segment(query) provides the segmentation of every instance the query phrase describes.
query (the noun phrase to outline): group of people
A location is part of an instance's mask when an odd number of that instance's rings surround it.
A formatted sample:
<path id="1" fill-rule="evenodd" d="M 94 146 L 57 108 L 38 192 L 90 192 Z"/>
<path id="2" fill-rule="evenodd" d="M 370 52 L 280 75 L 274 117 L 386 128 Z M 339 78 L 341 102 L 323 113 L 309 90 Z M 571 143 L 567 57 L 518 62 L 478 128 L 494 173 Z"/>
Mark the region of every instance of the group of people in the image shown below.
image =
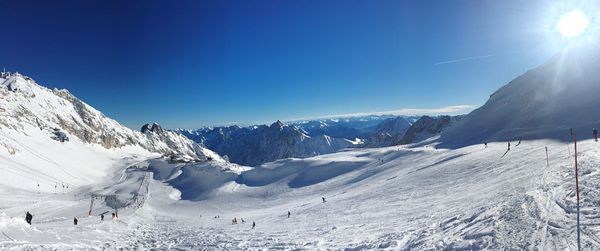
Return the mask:
<path id="1" fill-rule="evenodd" d="M 232 219 L 232 225 L 234 225 L 238 224 L 237 216 Z M 287 214 L 287 218 L 290 218 L 291 216 L 291 211 L 288 211 Z M 256 224 L 253 220 L 252 225 L 252 229 L 255 229 L 256 225 Z M 220 215 L 216 215 L 212 218 L 217 219 L 221 218 L 220 217 Z M 243 218 L 240 218 L 242 224 L 246 222 Z M 325 197 L 322 197 L 322 202 L 325 203 L 326 201 Z"/>
<path id="2" fill-rule="evenodd" d="M 32 221 L 33 215 L 28 211 L 27 210 L 25 218 L 26 222 L 30 225 L 32 224 Z M 78 221 L 77 217 L 74 217 L 73 220 L 74 225 L 78 225 Z M 101 216 L 100 217 L 101 221 L 104 221 L 104 213 L 99 215 Z M 117 215 L 113 211 L 112 216 L 113 220 Z M 243 220 L 242 218 L 242 222 L 246 222 Z M 237 224 L 237 221 L 236 222 Z"/>
<path id="3" fill-rule="evenodd" d="M 592 132 L 593 134 L 593 138 L 595 142 L 598 142 L 598 130 L 595 128 L 594 127 Z M 507 142 L 507 152 L 510 151 L 511 147 L 511 143 L 509 142 Z M 520 137 L 516 146 L 518 146 L 521 144 L 522 140 Z M 575 135 L 574 134 L 574 132 L 572 128 L 571 127 L 570 132 L 571 136 Z M 488 143 L 486 142 L 484 142 L 484 147 L 487 148 L 488 148 Z M 324 198 L 323 197 L 323 202 L 325 202 Z"/>
<path id="4" fill-rule="evenodd" d="M 237 217 L 232 220 L 232 225 L 238 224 Z M 253 220 L 252 224 L 252 228 L 253 230 L 256 226 L 256 224 Z M 241 222 L 242 223 L 246 223 L 246 221 L 242 218 L 240 218 Z M 220 218 L 219 216 L 216 216 L 214 217 L 215 219 Z"/>

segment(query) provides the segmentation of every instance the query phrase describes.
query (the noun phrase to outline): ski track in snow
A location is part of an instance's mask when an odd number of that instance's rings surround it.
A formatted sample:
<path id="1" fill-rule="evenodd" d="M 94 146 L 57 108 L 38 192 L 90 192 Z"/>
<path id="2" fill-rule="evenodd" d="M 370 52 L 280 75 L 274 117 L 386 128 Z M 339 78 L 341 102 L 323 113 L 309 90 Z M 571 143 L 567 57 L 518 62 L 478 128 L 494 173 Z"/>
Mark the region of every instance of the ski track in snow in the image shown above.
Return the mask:
<path id="1" fill-rule="evenodd" d="M 193 250 L 243 250 L 247 249 L 314 250 L 332 249 L 359 250 L 381 249 L 400 250 L 433 250 L 512 249 L 523 250 L 576 249 L 576 206 L 573 150 L 569 150 L 561 143 L 539 140 L 525 141 L 502 157 L 506 149 L 505 143 L 490 143 L 487 149 L 479 145 L 453 150 L 436 150 L 430 147 L 409 148 L 397 147 L 374 149 L 360 149 L 300 160 L 292 160 L 278 163 L 284 166 L 305 165 L 288 175 L 260 186 L 248 186 L 228 182 L 199 201 L 177 200 L 177 190 L 160 180 L 142 178 L 138 173 L 129 171 L 114 175 L 114 180 L 88 186 L 63 194 L 48 194 L 23 191 L 8 192 L 0 188 L 2 205 L 0 211 L 0 249 L 60 250 L 65 249 L 127 250 L 170 249 Z M 586 141 L 579 144 L 582 246 L 586 249 L 600 249 L 600 143 Z M 100 221 L 97 214 L 112 210 L 103 203 L 95 204 L 93 217 L 85 217 L 91 200 L 84 194 L 94 190 L 131 194 L 130 198 L 142 198 L 140 203 L 119 211 L 120 219 Z M 319 172 L 323 168 L 350 159 L 360 159 L 362 164 L 312 185 L 311 175 L 304 178 L 309 185 L 291 188 L 287 185 L 303 173 Z M 34 213 L 33 226 L 27 225 L 22 218 L 27 209 Z M 233 217 L 246 219 L 245 223 L 231 224 Z M 549 169 L 546 165 L 545 145 L 549 148 Z M 73 215 L 81 219 L 78 226 L 71 225 Z M 210 172 L 201 172 L 197 175 L 220 175 Z M 256 230 L 250 227 L 253 221 L 257 224 Z M 327 203 L 321 202 L 321 196 L 326 197 Z M 291 210 L 292 216 L 287 218 L 286 212 Z"/>

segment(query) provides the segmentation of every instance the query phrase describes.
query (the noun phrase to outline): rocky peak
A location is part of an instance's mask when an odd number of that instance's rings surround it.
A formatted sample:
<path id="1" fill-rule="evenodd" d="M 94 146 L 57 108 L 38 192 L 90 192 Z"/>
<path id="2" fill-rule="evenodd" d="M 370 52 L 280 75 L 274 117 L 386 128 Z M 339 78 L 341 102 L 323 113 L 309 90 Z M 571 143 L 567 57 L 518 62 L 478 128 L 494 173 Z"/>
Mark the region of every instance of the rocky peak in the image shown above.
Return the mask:
<path id="1" fill-rule="evenodd" d="M 149 124 L 142 125 L 141 132 L 147 134 L 145 133 L 151 132 L 155 133 L 160 134 L 164 133 L 164 129 L 158 124 L 156 123 L 153 123 Z"/>
<path id="2" fill-rule="evenodd" d="M 277 120 L 277 121 L 273 123 L 270 127 L 273 128 L 280 130 L 284 127 L 285 127 L 285 124 L 283 123 L 279 120 Z"/>
<path id="3" fill-rule="evenodd" d="M 33 81 L 30 77 L 24 76 L 18 73 L 14 73 L 2 72 L 0 79 L 0 87 L 4 88 L 9 91 L 22 94 L 29 97 L 35 97 L 35 94 L 33 90 L 33 86 L 37 84 Z"/>

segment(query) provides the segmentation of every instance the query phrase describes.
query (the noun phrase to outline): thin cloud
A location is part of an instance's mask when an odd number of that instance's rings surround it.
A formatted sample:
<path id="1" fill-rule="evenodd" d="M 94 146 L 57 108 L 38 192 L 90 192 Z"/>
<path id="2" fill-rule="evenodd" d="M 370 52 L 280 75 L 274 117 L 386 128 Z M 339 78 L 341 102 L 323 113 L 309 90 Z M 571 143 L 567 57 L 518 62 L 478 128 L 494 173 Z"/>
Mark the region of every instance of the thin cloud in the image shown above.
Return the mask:
<path id="1" fill-rule="evenodd" d="M 491 54 L 489 55 L 478 56 L 472 57 L 462 58 L 458 59 L 443 61 L 435 63 L 434 65 L 441 65 L 455 63 L 464 62 L 466 61 L 479 60 L 493 57 L 496 55 Z"/>
<path id="2" fill-rule="evenodd" d="M 429 109 L 427 108 L 402 108 L 404 109 L 386 111 L 365 113 L 357 113 L 334 115 L 321 116 L 302 118 L 285 120 L 289 122 L 308 120 L 324 119 L 341 118 L 346 118 L 366 116 L 375 115 L 392 115 L 397 116 L 404 115 L 408 116 L 413 115 L 456 115 L 468 113 L 474 109 L 474 105 L 455 105 L 453 106 L 449 106 L 438 108 Z"/>

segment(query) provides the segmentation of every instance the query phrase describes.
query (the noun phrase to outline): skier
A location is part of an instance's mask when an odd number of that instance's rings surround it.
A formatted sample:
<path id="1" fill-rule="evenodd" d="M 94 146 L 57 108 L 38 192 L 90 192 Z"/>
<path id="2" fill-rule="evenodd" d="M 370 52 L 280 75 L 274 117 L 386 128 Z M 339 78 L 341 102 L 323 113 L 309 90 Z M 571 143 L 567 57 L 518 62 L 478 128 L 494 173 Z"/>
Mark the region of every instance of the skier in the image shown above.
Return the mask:
<path id="1" fill-rule="evenodd" d="M 488 145 L 487 142 L 484 143 L 486 149 L 487 147 L 488 149 Z"/>
<path id="2" fill-rule="evenodd" d="M 509 141 L 508 143 L 508 147 L 507 151 L 510 151 L 510 147 L 511 145 Z"/>
<path id="3" fill-rule="evenodd" d="M 517 145 L 518 147 L 521 143 L 522 139 L 520 137 Z"/>
<path id="4" fill-rule="evenodd" d="M 288 210 L 287 217 L 290 218 L 291 214 L 290 210 L 289 212 Z"/>
<path id="5" fill-rule="evenodd" d="M 78 220 L 75 216 L 74 218 L 74 225 L 77 225 L 78 224 Z"/>
<path id="6" fill-rule="evenodd" d="M 113 219 L 117 216 L 116 215 L 113 211 L 112 215 L 112 219 Z"/>
<path id="7" fill-rule="evenodd" d="M 325 197 L 322 197 L 322 198 L 323 203 L 327 202 L 326 201 Z"/>
<path id="8" fill-rule="evenodd" d="M 598 131 L 595 127 L 593 130 L 593 135 L 595 142 L 598 142 Z"/>
<path id="9" fill-rule="evenodd" d="M 254 221 L 253 220 L 252 229 L 255 229 L 256 225 Z"/>
<path id="10" fill-rule="evenodd" d="M 101 216 L 101 221 L 104 221 L 104 214 L 99 215 Z"/>
<path id="11" fill-rule="evenodd" d="M 31 225 L 32 219 L 33 215 L 32 217 L 32 214 L 29 214 L 31 213 L 27 211 L 26 214 L 26 222 L 30 225 Z"/>

